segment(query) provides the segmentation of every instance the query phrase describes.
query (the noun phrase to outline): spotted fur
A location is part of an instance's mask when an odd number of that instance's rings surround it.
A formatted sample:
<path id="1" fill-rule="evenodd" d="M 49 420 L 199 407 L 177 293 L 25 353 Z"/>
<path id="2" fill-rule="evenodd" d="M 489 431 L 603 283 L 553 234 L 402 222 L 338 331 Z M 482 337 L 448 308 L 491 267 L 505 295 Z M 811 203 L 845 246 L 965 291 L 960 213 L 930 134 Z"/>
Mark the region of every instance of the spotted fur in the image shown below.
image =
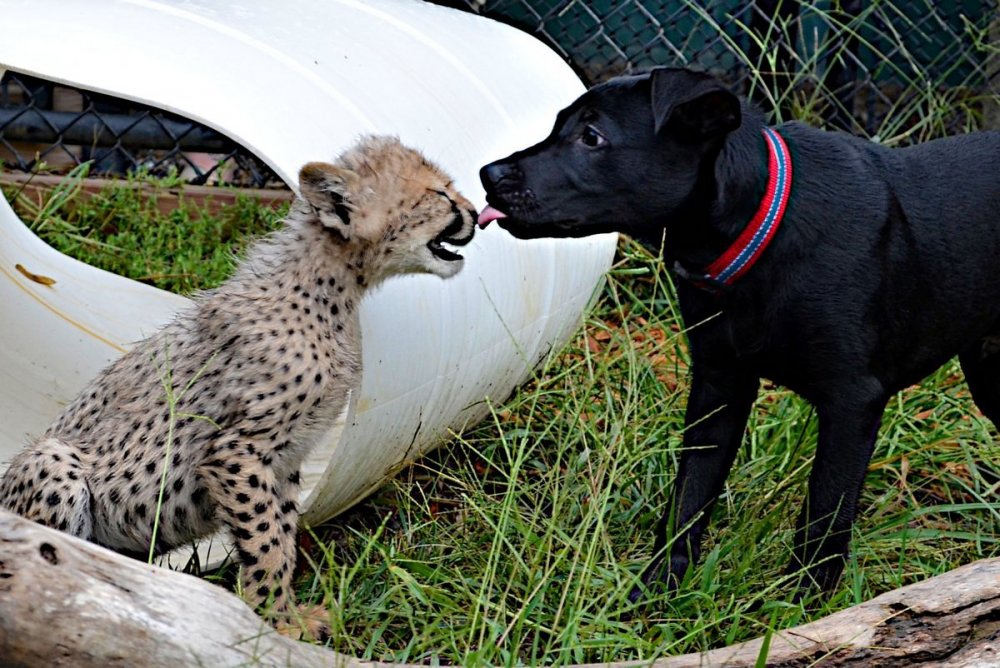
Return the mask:
<path id="1" fill-rule="evenodd" d="M 151 549 L 155 513 L 160 509 L 153 553 L 162 553 L 226 527 L 232 535 L 246 599 L 278 616 L 288 610 L 295 546 L 300 465 L 315 441 L 341 412 L 361 373 L 358 307 L 365 292 L 394 274 L 430 272 L 446 279 L 459 271 L 464 260 L 440 244 L 463 245 L 473 238 L 475 211 L 443 171 L 392 137 L 367 137 L 340 157 L 336 164 L 309 163 L 300 170 L 300 193 L 281 229 L 255 244 L 227 282 L 197 298 L 194 306 L 104 370 L 58 417 L 41 438 L 16 455 L 0 482 L 0 505 L 32 520 L 143 559 Z"/>

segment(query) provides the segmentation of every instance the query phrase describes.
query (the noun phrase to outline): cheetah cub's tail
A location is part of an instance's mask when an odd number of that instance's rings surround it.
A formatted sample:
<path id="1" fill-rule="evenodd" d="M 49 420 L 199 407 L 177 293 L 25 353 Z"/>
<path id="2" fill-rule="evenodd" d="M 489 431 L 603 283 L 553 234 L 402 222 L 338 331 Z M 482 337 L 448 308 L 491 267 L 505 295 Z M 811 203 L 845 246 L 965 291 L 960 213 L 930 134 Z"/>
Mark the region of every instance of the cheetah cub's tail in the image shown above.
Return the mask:
<path id="1" fill-rule="evenodd" d="M 77 449 L 57 438 L 45 438 L 18 453 L 11 462 L 6 474 L 0 481 L 0 506 L 25 518 L 88 540 L 92 540 L 91 495 L 82 462 Z"/>

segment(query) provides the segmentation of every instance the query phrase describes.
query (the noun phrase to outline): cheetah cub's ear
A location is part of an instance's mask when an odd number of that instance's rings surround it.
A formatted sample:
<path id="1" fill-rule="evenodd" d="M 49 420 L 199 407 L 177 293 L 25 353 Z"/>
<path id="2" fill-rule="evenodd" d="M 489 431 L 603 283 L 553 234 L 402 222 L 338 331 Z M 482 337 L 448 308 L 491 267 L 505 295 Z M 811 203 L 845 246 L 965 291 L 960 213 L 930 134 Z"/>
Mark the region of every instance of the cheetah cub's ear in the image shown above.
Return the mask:
<path id="1" fill-rule="evenodd" d="M 313 207 L 323 225 L 339 233 L 345 241 L 352 239 L 351 216 L 355 206 L 352 200 L 360 184 L 360 176 L 352 170 L 321 162 L 310 162 L 302 167 L 299 174 L 299 184 L 302 197 Z"/>

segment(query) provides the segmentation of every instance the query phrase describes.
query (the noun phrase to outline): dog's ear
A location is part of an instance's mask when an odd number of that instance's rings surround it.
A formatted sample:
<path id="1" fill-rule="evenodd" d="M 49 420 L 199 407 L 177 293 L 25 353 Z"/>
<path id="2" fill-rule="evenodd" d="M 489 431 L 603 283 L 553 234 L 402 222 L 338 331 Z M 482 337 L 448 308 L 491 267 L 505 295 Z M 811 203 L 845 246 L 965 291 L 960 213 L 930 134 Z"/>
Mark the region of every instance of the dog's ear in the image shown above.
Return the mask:
<path id="1" fill-rule="evenodd" d="M 351 225 L 352 198 L 360 177 L 351 170 L 320 162 L 310 162 L 303 166 L 299 173 L 299 184 L 302 197 L 312 206 L 323 225 L 337 232 L 347 241 L 352 238 Z"/>
<path id="2" fill-rule="evenodd" d="M 678 68 L 658 68 L 651 71 L 651 102 L 656 134 L 668 126 L 680 128 L 687 137 L 702 140 L 725 134 L 739 127 L 742 119 L 739 99 L 716 79 L 706 74 Z"/>

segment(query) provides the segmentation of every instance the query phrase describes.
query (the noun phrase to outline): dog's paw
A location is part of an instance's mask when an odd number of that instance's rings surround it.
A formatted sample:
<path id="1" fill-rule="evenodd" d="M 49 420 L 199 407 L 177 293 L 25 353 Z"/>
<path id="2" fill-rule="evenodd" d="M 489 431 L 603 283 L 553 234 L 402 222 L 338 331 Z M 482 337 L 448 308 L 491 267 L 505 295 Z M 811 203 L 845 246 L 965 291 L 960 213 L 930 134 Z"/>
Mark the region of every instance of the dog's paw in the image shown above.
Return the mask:
<path id="1" fill-rule="evenodd" d="M 670 556 L 669 563 L 662 559 L 658 559 L 650 563 L 642 574 L 641 583 L 636 585 L 630 592 L 628 597 L 629 603 L 636 603 L 669 593 L 677 590 L 691 562 L 685 555 Z"/>
<path id="2" fill-rule="evenodd" d="M 331 637 L 330 612 L 328 606 L 321 604 L 309 604 L 295 607 L 280 619 L 275 621 L 274 627 L 280 634 L 294 639 L 317 643 L 324 643 Z"/>
<path id="3" fill-rule="evenodd" d="M 822 603 L 826 596 L 838 587 L 846 564 L 846 554 L 835 554 L 815 563 L 803 566 L 803 560 L 797 556 L 793 556 L 786 569 L 786 576 L 790 577 L 793 596 L 792 600 L 796 603 L 807 604 L 811 602 Z"/>

